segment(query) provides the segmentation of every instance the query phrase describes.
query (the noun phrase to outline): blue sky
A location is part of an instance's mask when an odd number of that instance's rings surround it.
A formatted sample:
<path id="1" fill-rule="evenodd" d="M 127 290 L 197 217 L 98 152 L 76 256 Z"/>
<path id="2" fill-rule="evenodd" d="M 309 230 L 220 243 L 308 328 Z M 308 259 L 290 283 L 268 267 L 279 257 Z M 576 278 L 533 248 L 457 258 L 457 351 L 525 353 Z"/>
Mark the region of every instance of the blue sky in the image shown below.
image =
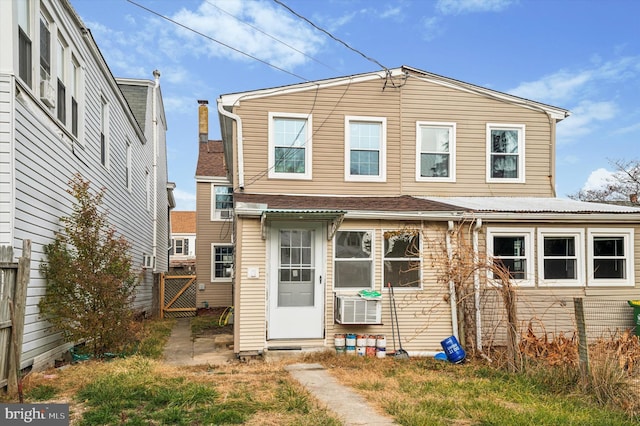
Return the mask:
<path id="1" fill-rule="evenodd" d="M 195 210 L 195 171 L 198 149 L 197 99 L 210 100 L 210 139 L 221 137 L 214 105 L 219 95 L 380 70 L 380 64 L 388 68 L 405 65 L 571 110 L 572 116 L 558 124 L 556 184 L 559 198 L 576 192 L 584 186 L 595 187 L 613 170 L 609 160 L 640 160 L 640 1 L 632 0 L 234 0 L 135 0 L 140 5 L 183 25 L 179 26 L 126 0 L 70 0 L 93 35 L 115 76 L 153 79 L 152 70 L 159 69 L 169 130 L 167 136 L 169 179 L 176 183 L 177 210 Z M 280 1 L 359 52 L 354 52 L 286 10 Z"/>

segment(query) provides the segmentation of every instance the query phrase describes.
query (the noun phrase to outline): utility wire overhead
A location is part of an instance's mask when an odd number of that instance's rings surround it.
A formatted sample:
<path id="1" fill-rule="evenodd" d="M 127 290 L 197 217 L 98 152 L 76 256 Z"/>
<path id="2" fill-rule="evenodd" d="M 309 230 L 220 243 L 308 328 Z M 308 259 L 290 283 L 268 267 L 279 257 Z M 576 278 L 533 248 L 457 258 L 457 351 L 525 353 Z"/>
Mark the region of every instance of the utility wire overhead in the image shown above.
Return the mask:
<path id="1" fill-rule="evenodd" d="M 367 60 L 377 65 L 388 73 L 390 72 L 389 69 L 373 58 L 368 56 L 362 52 L 352 47 L 348 44 L 335 36 L 328 31 L 320 27 L 302 15 L 301 15 L 279 0 L 273 0 L 274 2 L 288 10 L 292 14 L 305 21 L 318 30 L 322 32 L 337 42 L 341 44 L 350 50 L 358 54 Z"/>
<path id="2" fill-rule="evenodd" d="M 192 28 L 174 20 L 132 0 L 125 0 L 128 2 L 148 12 L 172 23 L 194 33 L 221 45 L 240 54 L 250 58 L 266 65 L 277 70 L 297 78 L 305 82 L 309 82 L 309 80 L 299 75 L 279 67 L 259 58 L 235 48 L 216 39 Z"/>
<path id="3" fill-rule="evenodd" d="M 320 64 L 334 71 L 338 71 L 336 69 L 325 63 L 311 56 L 291 45 L 285 42 L 255 26 L 241 19 L 216 5 L 209 0 L 205 0 L 208 4 L 223 13 L 259 32 L 277 42 L 282 44 L 287 47 Z"/>

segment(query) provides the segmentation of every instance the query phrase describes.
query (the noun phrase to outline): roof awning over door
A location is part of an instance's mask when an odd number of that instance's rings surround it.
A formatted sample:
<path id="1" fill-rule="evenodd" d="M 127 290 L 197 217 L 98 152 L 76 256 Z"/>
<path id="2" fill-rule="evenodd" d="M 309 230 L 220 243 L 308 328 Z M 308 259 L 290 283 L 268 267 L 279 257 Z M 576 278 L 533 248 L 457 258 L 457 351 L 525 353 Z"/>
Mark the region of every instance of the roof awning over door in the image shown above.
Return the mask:
<path id="1" fill-rule="evenodd" d="M 261 215 L 261 231 L 262 239 L 266 241 L 266 224 L 270 221 L 323 221 L 327 222 L 327 239 L 331 240 L 342 222 L 346 213 L 344 210 L 274 210 L 266 209 Z"/>

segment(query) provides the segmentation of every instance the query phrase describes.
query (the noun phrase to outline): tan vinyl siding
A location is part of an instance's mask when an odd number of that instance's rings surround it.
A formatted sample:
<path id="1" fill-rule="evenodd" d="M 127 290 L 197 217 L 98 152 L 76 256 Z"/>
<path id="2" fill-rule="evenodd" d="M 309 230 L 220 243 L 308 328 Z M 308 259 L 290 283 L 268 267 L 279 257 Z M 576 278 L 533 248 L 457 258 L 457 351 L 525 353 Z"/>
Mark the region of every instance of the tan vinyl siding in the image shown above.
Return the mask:
<path id="1" fill-rule="evenodd" d="M 402 116 L 403 164 L 405 168 L 403 175 L 403 193 L 411 194 L 447 196 L 466 195 L 472 193 L 476 196 L 552 196 L 550 153 L 551 126 L 545 113 L 518 106 L 496 99 L 410 78 L 402 91 Z M 449 183 L 427 182 L 416 182 L 416 121 L 447 122 L 456 123 L 456 182 Z M 486 123 L 515 124 L 525 124 L 525 183 L 486 183 Z"/>
<path id="2" fill-rule="evenodd" d="M 198 182 L 196 188 L 197 193 L 196 210 L 196 267 L 198 290 L 196 298 L 197 307 L 203 307 L 205 300 L 210 307 L 232 306 L 232 282 L 212 282 L 211 278 L 212 272 L 212 244 L 231 244 L 232 239 L 233 223 L 229 220 L 211 220 L 211 182 Z M 204 284 L 204 290 L 199 289 Z"/>
<path id="3" fill-rule="evenodd" d="M 288 93 L 240 102 L 233 112 L 242 116 L 245 169 L 245 190 L 253 192 L 272 192 L 284 182 L 288 193 L 315 194 L 327 193 L 327 187 L 335 194 L 384 195 L 408 194 L 413 195 L 467 195 L 471 191 L 478 196 L 497 196 L 553 196 L 551 152 L 551 124 L 546 113 L 485 96 L 409 77 L 405 85 L 395 88 L 388 85 L 383 91 L 383 80 L 375 80 L 295 93 Z M 313 126 L 312 147 L 312 180 L 268 179 L 268 136 L 269 112 L 311 114 Z M 387 122 L 386 155 L 386 182 L 345 182 L 345 116 L 385 117 Z M 456 182 L 416 182 L 416 125 L 417 121 L 453 122 L 457 124 L 456 145 Z M 525 125 L 525 183 L 486 183 L 486 123 Z"/>
<path id="4" fill-rule="evenodd" d="M 234 112 L 242 116 L 245 166 L 245 190 L 253 192 L 273 192 L 275 188 L 287 187 L 286 193 L 298 193 L 319 194 L 326 193 L 328 187 L 337 194 L 343 194 L 396 195 L 399 190 L 400 153 L 399 148 L 400 120 L 399 93 L 395 90 L 382 90 L 384 82 L 380 79 L 370 82 L 338 86 L 295 94 L 286 94 L 260 99 L 241 102 Z M 268 179 L 268 112 L 312 114 L 313 129 L 312 144 L 312 180 Z M 385 117 L 387 121 L 387 183 L 344 182 L 345 116 Z"/>
<path id="5" fill-rule="evenodd" d="M 266 323 L 266 291 L 267 287 L 266 260 L 266 242 L 262 239 L 261 232 L 260 219 L 239 219 L 237 223 L 238 233 L 241 237 L 236 247 L 238 254 L 236 258 L 236 288 L 235 293 L 236 297 L 234 310 L 236 323 L 234 337 L 234 351 L 238 353 L 256 351 L 262 351 L 265 347 Z M 259 279 L 247 279 L 247 271 L 249 267 L 259 267 Z M 241 332 L 238 328 L 241 323 Z"/>

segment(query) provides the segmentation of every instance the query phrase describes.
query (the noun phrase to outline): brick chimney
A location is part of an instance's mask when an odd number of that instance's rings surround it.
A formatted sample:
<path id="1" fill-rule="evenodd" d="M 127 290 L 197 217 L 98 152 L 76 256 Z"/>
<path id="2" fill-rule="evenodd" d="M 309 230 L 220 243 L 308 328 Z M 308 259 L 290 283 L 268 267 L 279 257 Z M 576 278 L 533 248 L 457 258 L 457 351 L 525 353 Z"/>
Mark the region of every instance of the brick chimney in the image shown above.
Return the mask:
<path id="1" fill-rule="evenodd" d="M 198 114 L 199 118 L 199 143 L 208 143 L 208 100 L 198 100 L 199 106 Z"/>

